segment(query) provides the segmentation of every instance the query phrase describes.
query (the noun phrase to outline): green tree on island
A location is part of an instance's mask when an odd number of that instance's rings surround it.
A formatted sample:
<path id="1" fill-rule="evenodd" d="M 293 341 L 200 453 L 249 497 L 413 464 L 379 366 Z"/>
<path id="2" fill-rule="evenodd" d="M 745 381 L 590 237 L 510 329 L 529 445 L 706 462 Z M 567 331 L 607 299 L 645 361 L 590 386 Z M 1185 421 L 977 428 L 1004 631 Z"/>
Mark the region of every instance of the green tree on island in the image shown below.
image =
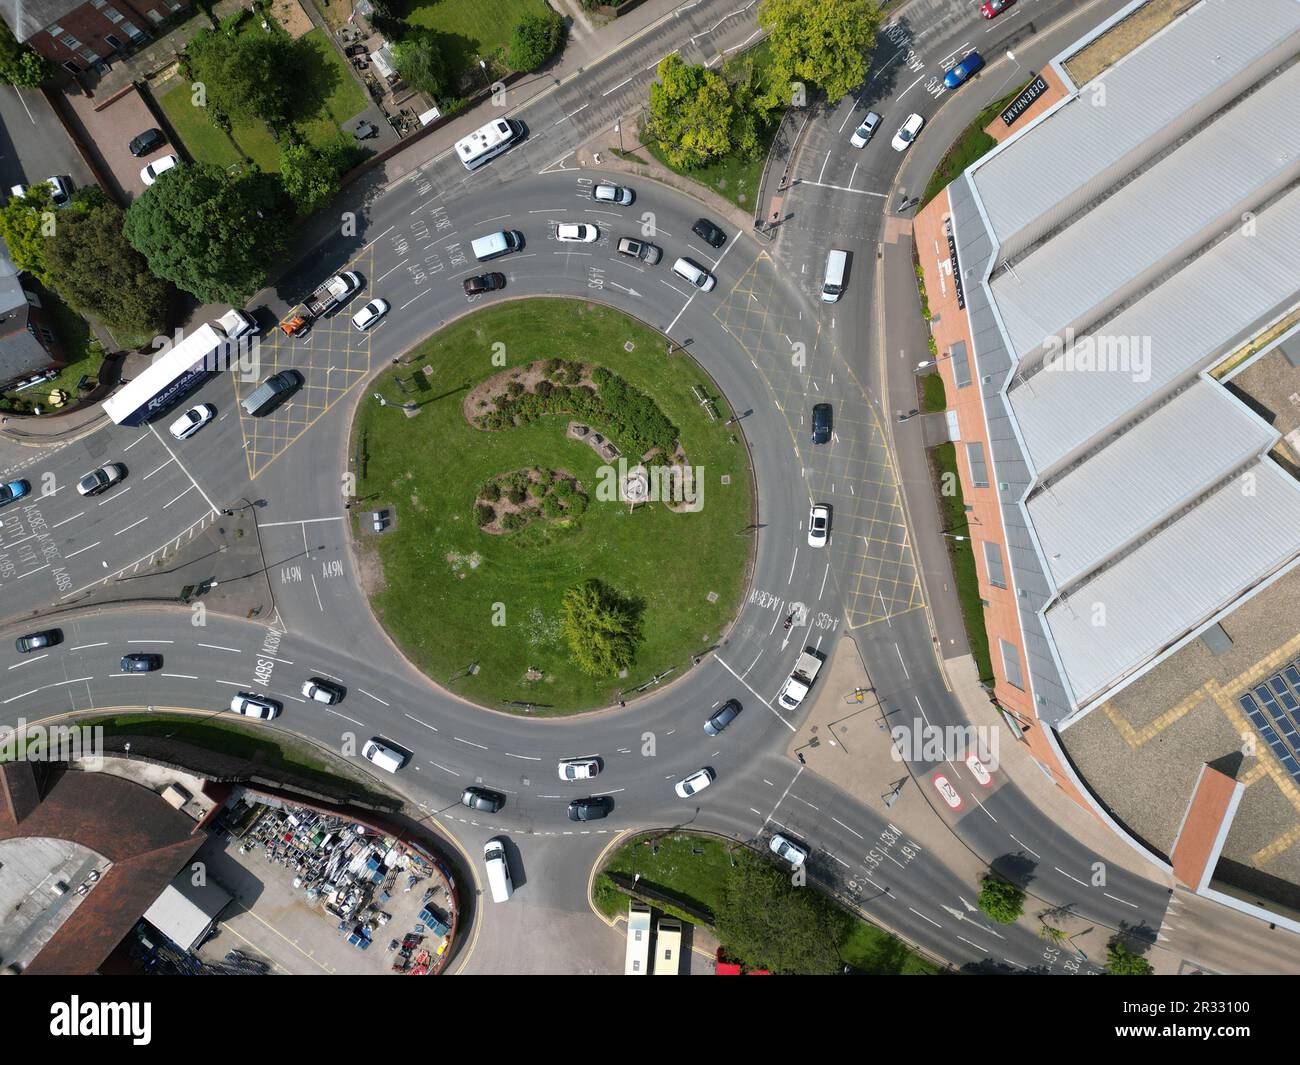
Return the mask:
<path id="1" fill-rule="evenodd" d="M 206 302 L 224 301 L 240 307 L 266 282 L 269 271 L 288 241 L 291 214 L 279 178 L 253 170 L 233 178 L 213 164 L 198 163 L 177 168 L 143 192 L 125 213 L 124 234 L 132 246 L 143 255 L 153 273 Z"/>
<path id="2" fill-rule="evenodd" d="M 621 599 L 615 591 L 594 578 L 565 591 L 561 606 L 561 631 L 580 670 L 592 676 L 609 676 L 630 665 L 641 637 L 640 620 L 632 605 Z"/>
<path id="3" fill-rule="evenodd" d="M 763 0 L 758 13 L 759 25 L 770 32 L 774 80 L 784 83 L 804 82 L 820 87 L 831 101 L 839 100 L 863 82 L 882 16 L 873 0 L 836 0 L 832 4 L 821 0 Z"/>
<path id="4" fill-rule="evenodd" d="M 1129 951 L 1120 939 L 1115 938 L 1107 946 L 1107 962 L 1105 970 L 1108 975 L 1151 975 L 1155 972 L 1149 961 L 1142 956 Z"/>
<path id="5" fill-rule="evenodd" d="M 780 974 L 809 975 L 838 973 L 842 964 L 838 946 L 849 935 L 852 918 L 811 887 L 794 887 L 787 871 L 744 855 L 726 878 L 722 900 L 715 911 L 715 925 L 719 938 L 729 952 L 744 960 L 752 967 L 763 967 Z"/>
<path id="6" fill-rule="evenodd" d="M 699 167 L 730 152 L 732 148 L 731 127 L 734 111 L 729 84 L 721 74 L 703 67 L 686 64 L 675 53 L 661 61 L 657 69 L 658 81 L 651 85 L 647 135 L 658 141 L 670 166 L 686 169 Z"/>
<path id="7" fill-rule="evenodd" d="M 999 877 L 989 874 L 982 881 L 978 902 L 979 908 L 984 914 L 997 923 L 1008 924 L 1014 923 L 1024 912 L 1025 894 L 1021 889 Z"/>

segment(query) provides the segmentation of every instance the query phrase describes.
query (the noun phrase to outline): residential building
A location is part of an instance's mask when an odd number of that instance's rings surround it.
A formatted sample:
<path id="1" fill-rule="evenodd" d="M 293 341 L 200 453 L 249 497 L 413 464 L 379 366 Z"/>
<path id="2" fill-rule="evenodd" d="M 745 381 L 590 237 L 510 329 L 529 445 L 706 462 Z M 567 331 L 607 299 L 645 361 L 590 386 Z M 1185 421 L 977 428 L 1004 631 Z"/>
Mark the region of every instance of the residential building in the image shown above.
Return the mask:
<path id="1" fill-rule="evenodd" d="M 169 17 L 191 7 L 188 0 L 5 0 L 0 5 L 0 15 L 20 42 L 26 43 L 43 56 L 73 73 L 79 73 L 132 51 L 151 40 L 156 27 Z"/>

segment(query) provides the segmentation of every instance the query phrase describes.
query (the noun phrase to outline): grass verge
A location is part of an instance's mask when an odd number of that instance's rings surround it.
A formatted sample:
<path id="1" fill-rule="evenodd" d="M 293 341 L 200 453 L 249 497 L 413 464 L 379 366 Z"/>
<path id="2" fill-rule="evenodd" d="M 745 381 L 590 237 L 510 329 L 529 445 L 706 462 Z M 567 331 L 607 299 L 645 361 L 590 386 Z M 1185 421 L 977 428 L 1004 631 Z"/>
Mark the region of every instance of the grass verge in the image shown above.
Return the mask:
<path id="1" fill-rule="evenodd" d="M 943 157 L 928 181 L 918 211 L 931 201 L 937 194 L 974 162 L 993 149 L 999 143 L 984 130 L 1026 86 L 1029 82 L 989 105 L 973 120 L 953 143 Z"/>
<path id="2" fill-rule="evenodd" d="M 922 387 L 923 411 L 927 413 L 944 412 L 947 408 L 945 387 L 941 375 L 935 371 L 921 376 Z"/>
<path id="3" fill-rule="evenodd" d="M 972 655 L 977 665 L 980 681 L 991 682 L 993 677 L 988 638 L 969 525 L 956 464 L 955 444 L 948 441 L 930 450 L 931 467 L 940 508 L 941 527 L 943 531 L 968 538 L 960 541 L 945 535 L 957 591 Z M 951 486 L 952 492 L 945 493 L 944 486 Z"/>
<path id="4" fill-rule="evenodd" d="M 462 74 L 481 58 L 488 58 L 495 50 L 507 48 L 515 28 L 525 15 L 541 15 L 547 12 L 546 0 L 492 0 L 491 4 L 479 0 L 413 0 L 404 20 L 412 25 L 435 31 L 451 76 L 450 83 L 455 84 Z"/>
<path id="5" fill-rule="evenodd" d="M 705 374 L 685 355 L 666 356 L 663 336 L 614 310 L 579 301 L 537 299 L 507 302 L 457 322 L 410 352 L 405 365 L 389 371 L 375 383 L 391 404 L 363 403 L 353 426 L 353 455 L 364 450 L 356 488 L 366 507 L 395 506 L 396 530 L 375 538 L 356 525 L 371 564 L 370 605 L 404 653 L 429 675 L 465 697 L 500 708 L 508 701 L 531 702 L 541 715 L 610 704 L 616 695 L 671 667 L 678 676 L 690 666 L 690 657 L 714 644 L 739 607 L 751 543 L 752 490 L 745 444 L 725 422 L 730 413 Z M 673 512 L 658 502 L 635 509 L 596 497 L 602 460 L 587 444 L 568 438 L 564 414 L 492 433 L 472 426 L 464 413 L 465 396 L 477 383 L 504 370 L 554 356 L 606 367 L 649 396 L 676 427 L 689 464 L 701 468 L 702 506 L 694 513 Z M 590 677 L 577 671 L 559 629 L 562 593 L 587 578 L 597 578 L 639 605 L 643 636 L 627 677 Z M 480 531 L 473 507 L 481 485 L 500 474 L 532 466 L 562 471 L 577 478 L 590 501 L 585 513 L 569 522 L 536 522 L 505 536 Z M 696 385 L 718 401 L 719 420 L 710 421 L 692 390 Z M 407 399 L 418 404 L 419 415 L 407 419 L 397 405 Z M 527 680 L 528 669 L 541 670 L 541 680 Z M 494 350 L 504 353 L 504 364 L 493 365 Z M 413 390 L 403 395 L 397 378 Z"/>
<path id="6" fill-rule="evenodd" d="M 682 833 L 650 837 L 640 836 L 625 843 L 611 854 L 593 883 L 593 902 L 608 918 L 627 913 L 627 896 L 616 888 L 605 870 L 632 876 L 640 874 L 639 882 L 686 903 L 695 910 L 712 913 L 718 909 L 731 871 L 740 864 L 766 861 L 745 847 L 717 837 Z M 935 973 L 937 969 L 883 929 L 854 917 L 848 935 L 838 948 L 842 959 L 860 973 L 872 974 L 922 975 Z M 671 905 L 655 905 L 689 921 L 694 919 Z M 653 837 L 654 849 L 646 842 Z"/>

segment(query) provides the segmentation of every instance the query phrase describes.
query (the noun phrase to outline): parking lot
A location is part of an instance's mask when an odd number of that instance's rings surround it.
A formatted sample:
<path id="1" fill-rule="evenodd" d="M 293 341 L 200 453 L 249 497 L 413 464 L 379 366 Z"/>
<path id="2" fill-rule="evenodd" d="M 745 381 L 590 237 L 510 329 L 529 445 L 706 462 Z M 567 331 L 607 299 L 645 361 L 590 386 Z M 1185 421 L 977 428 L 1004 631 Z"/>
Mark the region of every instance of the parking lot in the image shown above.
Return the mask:
<path id="1" fill-rule="evenodd" d="M 145 131 L 160 126 L 134 86 L 128 86 L 126 90 L 108 103 L 66 89 L 64 94 L 76 122 L 81 128 L 77 130 L 82 142 L 97 159 L 101 170 L 113 187 L 111 191 L 125 202 L 132 200 L 145 189 L 139 173 L 144 164 L 167 154 L 177 154 L 170 143 L 138 159 L 131 155 L 128 147 L 132 138 Z"/>

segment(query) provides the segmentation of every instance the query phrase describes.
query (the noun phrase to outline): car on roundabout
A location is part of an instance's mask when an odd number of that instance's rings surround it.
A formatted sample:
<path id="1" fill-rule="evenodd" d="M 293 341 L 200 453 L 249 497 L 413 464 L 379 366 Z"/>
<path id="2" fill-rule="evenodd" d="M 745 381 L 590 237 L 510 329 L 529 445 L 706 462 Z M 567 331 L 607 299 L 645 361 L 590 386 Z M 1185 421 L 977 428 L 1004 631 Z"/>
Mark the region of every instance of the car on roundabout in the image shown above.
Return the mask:
<path id="1" fill-rule="evenodd" d="M 869 111 L 862 122 L 855 130 L 850 139 L 851 145 L 856 148 L 864 148 L 874 134 L 881 121 L 881 116 L 873 111 Z"/>
<path id="2" fill-rule="evenodd" d="M 87 497 L 101 494 L 124 479 L 127 471 L 124 465 L 120 463 L 109 463 L 104 466 L 92 471 L 79 480 L 77 490 L 80 495 Z"/>
<path id="3" fill-rule="evenodd" d="M 824 547 L 828 541 L 830 514 L 829 507 L 824 505 L 813 505 L 810 511 L 808 537 L 808 545 L 815 548 Z"/>
<path id="4" fill-rule="evenodd" d="M 808 857 L 808 850 L 780 833 L 774 833 L 769 842 L 769 850 L 794 868 L 798 868 L 804 864 Z"/>
<path id="5" fill-rule="evenodd" d="M 716 775 L 711 767 L 704 767 L 675 784 L 675 793 L 682 798 L 689 798 L 710 786 Z"/>
<path id="6" fill-rule="evenodd" d="M 569 820 L 577 822 L 583 822 L 605 818 L 612 808 L 612 800 L 605 796 L 598 796 L 573 800 L 568 804 L 567 813 Z"/>
<path id="7" fill-rule="evenodd" d="M 707 218 L 700 218 L 692 225 L 692 232 L 716 250 L 726 244 L 728 238 L 723 230 Z"/>
<path id="8" fill-rule="evenodd" d="M 368 302 L 357 312 L 352 316 L 352 323 L 355 328 L 363 332 L 369 330 L 387 314 L 390 308 L 389 302 L 381 297 Z"/>
<path id="9" fill-rule="evenodd" d="M 497 272 L 493 272 L 466 278 L 463 283 L 463 288 L 466 295 L 475 295 L 500 290 L 506 286 L 506 278 L 504 274 Z"/>
<path id="10" fill-rule="evenodd" d="M 335 705 L 342 700 L 344 693 L 343 687 L 318 677 L 311 677 L 301 685 L 301 694 L 309 700 L 327 705 Z"/>
<path id="11" fill-rule="evenodd" d="M 593 199 L 599 202 L 603 202 L 626 206 L 633 203 L 635 195 L 632 189 L 607 182 L 599 182 L 593 186 Z"/>
<path id="12" fill-rule="evenodd" d="M 30 493 L 30 483 L 24 479 L 19 479 L 0 485 L 0 508 L 24 497 Z"/>
<path id="13" fill-rule="evenodd" d="M 272 720 L 280 714 L 282 707 L 280 703 L 265 696 L 247 692 L 239 692 L 231 698 L 229 706 L 231 712 L 245 716 L 265 720 Z"/>
<path id="14" fill-rule="evenodd" d="M 206 403 L 191 407 L 171 423 L 169 427 L 169 432 L 176 440 L 184 440 L 197 433 L 200 429 L 214 418 L 216 414 L 215 406 Z"/>
<path id="15" fill-rule="evenodd" d="M 561 242 L 593 243 L 599 239 L 599 230 L 595 225 L 587 223 L 559 223 L 556 227 L 556 239 Z"/>
<path id="16" fill-rule="evenodd" d="M 134 652 L 125 655 L 121 658 L 120 665 L 121 672 L 125 674 L 153 672 L 161 668 L 163 661 L 161 654 Z"/>
<path id="17" fill-rule="evenodd" d="M 895 151 L 902 152 L 907 150 L 915 139 L 924 124 L 924 118 L 919 114 L 913 112 L 900 127 L 892 140 L 891 145 Z"/>
<path id="18" fill-rule="evenodd" d="M 618 240 L 616 249 L 619 253 L 642 261 L 649 265 L 655 265 L 660 262 L 662 255 L 662 249 L 653 244 L 627 237 L 623 237 Z"/>
<path id="19" fill-rule="evenodd" d="M 600 764 L 598 759 L 592 758 L 575 758 L 562 760 L 558 764 L 558 778 L 565 781 L 574 781 L 592 779 L 600 773 Z"/>
<path id="20" fill-rule="evenodd" d="M 507 801 L 504 795 L 487 788 L 471 786 L 465 789 L 461 797 L 461 804 L 472 810 L 488 813 L 496 813 L 500 811 Z"/>
<path id="21" fill-rule="evenodd" d="M 24 654 L 51 647 L 62 642 L 63 636 L 60 629 L 54 628 L 27 634 L 16 639 L 15 646 L 18 652 Z"/>
<path id="22" fill-rule="evenodd" d="M 703 731 L 710 736 L 716 736 L 720 733 L 739 716 L 741 709 L 740 703 L 734 699 L 729 699 L 704 722 Z"/>

